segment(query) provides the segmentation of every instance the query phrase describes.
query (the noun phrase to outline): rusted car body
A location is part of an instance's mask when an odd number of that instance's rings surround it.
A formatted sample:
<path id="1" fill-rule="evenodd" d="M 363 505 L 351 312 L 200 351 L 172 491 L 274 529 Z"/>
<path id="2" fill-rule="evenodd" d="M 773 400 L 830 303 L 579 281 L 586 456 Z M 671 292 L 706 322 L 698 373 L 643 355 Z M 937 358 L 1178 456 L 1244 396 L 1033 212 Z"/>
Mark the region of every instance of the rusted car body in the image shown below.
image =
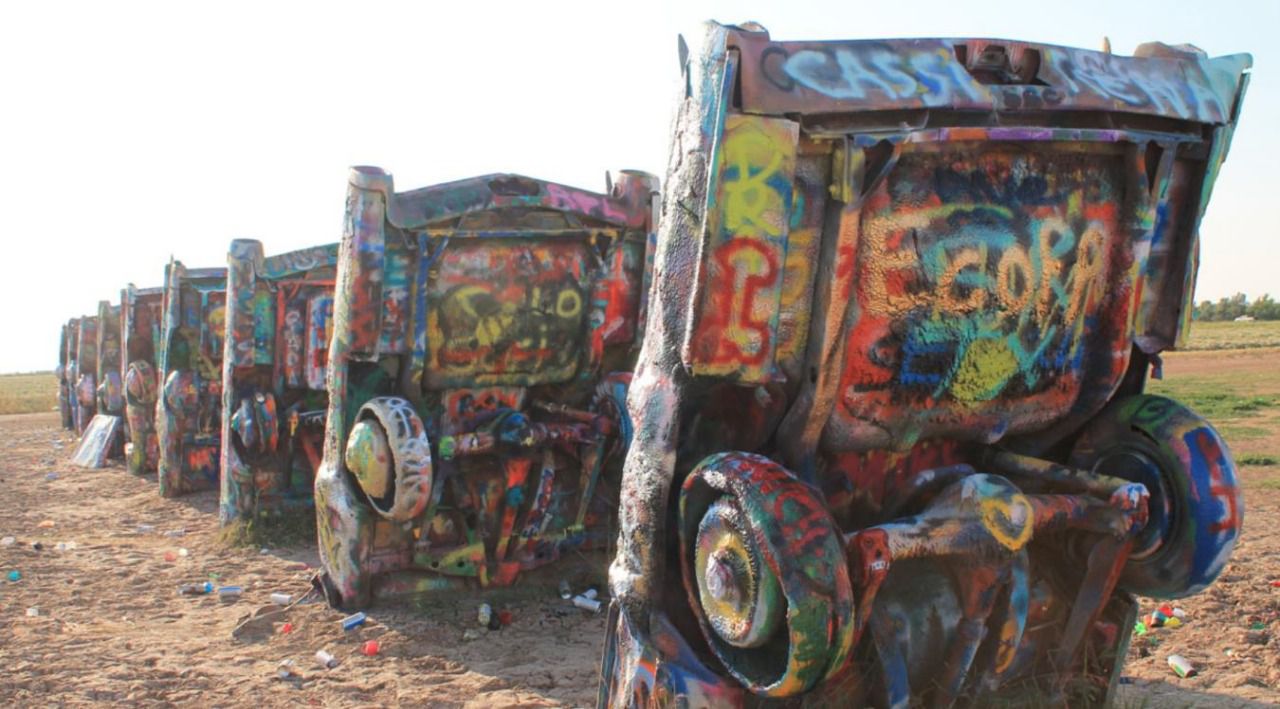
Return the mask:
<path id="1" fill-rule="evenodd" d="M 1251 59 L 1245 55 L 1209 59 L 1193 48 L 1146 44 L 1133 56 L 985 39 L 777 42 L 764 31 L 709 24 L 701 53 L 682 52 L 686 90 L 673 136 L 648 321 L 629 399 L 635 434 L 624 468 L 619 548 L 609 574 L 614 603 L 602 672 L 602 706 L 881 705 L 1023 702 L 1035 691 L 1076 705 L 1110 700 L 1135 621 L 1134 594 L 1173 599 L 1205 589 L 1226 563 L 1239 532 L 1243 508 L 1230 453 L 1213 426 L 1175 401 L 1143 394 L 1144 380 L 1185 332 L 1196 269 L 1198 226 L 1237 119 Z"/>
<path id="2" fill-rule="evenodd" d="M 509 585 L 523 571 L 554 561 L 567 550 L 608 544 L 616 501 L 621 449 L 630 437 L 623 401 L 638 336 L 657 183 L 650 175 L 625 171 L 604 195 L 515 175 L 489 175 L 397 194 L 389 175 L 376 168 L 354 168 L 350 175 L 345 229 L 338 263 L 323 462 L 316 476 L 315 501 L 325 592 L 333 605 L 365 606 L 373 597 L 469 585 Z"/>
<path id="3" fill-rule="evenodd" d="M 58 357 L 58 364 L 55 370 L 55 375 L 58 381 L 58 403 L 62 427 L 67 430 L 76 430 L 73 405 L 74 397 L 74 385 L 72 374 L 74 372 L 76 335 L 78 330 L 76 319 L 73 318 L 61 327 Z"/>
<path id="4" fill-rule="evenodd" d="M 159 452 L 158 475 L 160 494 L 166 497 L 207 489 L 216 489 L 219 485 L 223 349 L 225 336 L 226 268 L 187 268 L 179 261 L 172 261 L 166 266 L 162 311 L 162 349 L 159 355 L 160 376 L 163 383 L 157 399 L 155 421 Z"/>
<path id="5" fill-rule="evenodd" d="M 128 470 L 137 475 L 156 471 L 159 457 L 159 447 L 155 429 L 156 400 L 161 381 L 157 355 L 161 351 L 164 287 L 138 288 L 130 283 L 121 293 L 120 334 L 122 354 L 121 375 L 123 379 L 126 421 L 125 457 Z"/>
<path id="6" fill-rule="evenodd" d="M 336 243 L 265 257 L 261 242 L 236 239 L 229 250 L 227 290 L 230 304 L 226 311 L 227 340 L 223 362 L 223 397 L 220 517 L 222 523 L 280 511 L 290 504 L 311 504 L 315 472 L 321 458 L 326 397 L 325 380 L 333 307 L 334 274 L 338 250 Z"/>
<path id="7" fill-rule="evenodd" d="M 97 401 L 96 380 L 98 365 L 97 347 L 98 341 L 98 316 L 83 316 L 75 320 L 75 334 L 72 346 L 75 354 L 70 380 L 73 386 L 72 397 L 72 406 L 75 430 L 78 435 L 83 434 L 97 411 Z"/>

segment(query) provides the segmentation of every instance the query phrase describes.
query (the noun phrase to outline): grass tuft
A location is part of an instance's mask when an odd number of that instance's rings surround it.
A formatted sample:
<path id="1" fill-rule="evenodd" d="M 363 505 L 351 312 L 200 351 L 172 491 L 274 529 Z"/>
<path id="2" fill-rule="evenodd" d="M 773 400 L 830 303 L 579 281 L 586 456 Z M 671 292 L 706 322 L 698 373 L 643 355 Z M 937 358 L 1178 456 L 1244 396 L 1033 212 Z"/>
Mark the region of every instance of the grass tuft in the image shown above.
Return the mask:
<path id="1" fill-rule="evenodd" d="M 1280 464 L 1280 457 L 1268 454 L 1251 453 L 1236 455 L 1236 462 L 1243 466 L 1268 466 Z"/>
<path id="2" fill-rule="evenodd" d="M 316 526 L 314 509 L 300 508 L 273 515 L 264 515 L 248 520 L 237 520 L 222 527 L 218 534 L 218 542 L 224 546 L 233 548 L 250 547 L 255 548 L 264 546 L 279 547 L 289 547 L 314 545 L 316 538 Z"/>

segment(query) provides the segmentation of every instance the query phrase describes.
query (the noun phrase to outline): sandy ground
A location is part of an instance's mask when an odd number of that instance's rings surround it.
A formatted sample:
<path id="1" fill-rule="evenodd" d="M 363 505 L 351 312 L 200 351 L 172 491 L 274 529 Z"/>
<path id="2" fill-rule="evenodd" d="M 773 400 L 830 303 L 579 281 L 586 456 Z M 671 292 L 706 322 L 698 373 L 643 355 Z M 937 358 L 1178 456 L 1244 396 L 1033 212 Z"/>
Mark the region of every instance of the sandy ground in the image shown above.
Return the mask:
<path id="1" fill-rule="evenodd" d="M 1172 603 L 1187 613 L 1188 624 L 1175 629 L 1161 628 L 1143 637 L 1135 637 L 1125 671 L 1124 706 L 1280 706 L 1280 588 L 1271 587 L 1271 582 L 1280 581 L 1280 466 L 1240 466 L 1245 506 L 1242 535 L 1231 561 L 1215 584 L 1202 594 Z M 1165 355 L 1165 377 L 1172 378 L 1205 374 L 1238 376 L 1245 382 L 1258 373 L 1269 372 L 1266 381 L 1275 382 L 1275 369 L 1280 366 L 1280 349 L 1219 352 L 1201 352 Z M 1262 417 L 1269 432 L 1265 437 L 1227 442 L 1237 458 L 1246 453 L 1280 453 L 1280 412 L 1269 412 Z M 1166 662 L 1170 654 L 1181 654 L 1197 668 L 1197 677 L 1176 678 Z M 1148 600 L 1142 611 L 1152 611 L 1158 603 Z"/>
<path id="2" fill-rule="evenodd" d="M 119 464 L 92 472 L 68 465 L 73 443 L 52 414 L 0 416 L 0 536 L 15 536 L 16 544 L 0 549 L 0 573 L 21 572 L 20 581 L 0 583 L 0 706 L 110 704 L 205 706 L 382 706 L 402 704 L 441 706 L 593 706 L 604 620 L 562 602 L 546 574 L 514 590 L 488 597 L 497 607 L 512 611 L 513 623 L 499 632 L 479 630 L 479 639 L 463 639 L 475 628 L 475 598 L 444 599 L 427 606 L 405 604 L 373 610 L 365 627 L 346 633 L 340 628 L 343 615 L 318 601 L 296 605 L 284 616 L 252 623 L 236 640 L 231 631 L 253 613 L 271 609 L 270 593 L 305 594 L 317 559 L 313 549 L 227 549 L 216 540 L 216 494 L 209 492 L 169 501 L 158 497 L 154 478 L 135 478 Z M 239 601 L 177 595 L 180 585 L 206 581 L 245 589 Z M 301 679 L 279 680 L 276 667 L 284 659 L 294 660 Z M 335 669 L 320 669 L 313 654 L 324 648 L 341 661 Z M 369 639 L 380 642 L 379 655 L 370 658 L 359 652 Z M 602 570 L 607 561 L 603 554 L 588 560 L 591 568 Z M 581 567 L 572 580 L 580 586 L 589 581 Z M 58 551 L 58 542 L 75 542 L 75 549 Z M 292 632 L 280 633 L 283 622 L 293 623 Z M 173 530 L 186 530 L 182 537 L 164 536 Z"/>
<path id="3" fill-rule="evenodd" d="M 489 599 L 514 614 L 513 624 L 497 632 L 476 630 L 474 596 L 376 608 L 364 628 L 344 633 L 340 614 L 318 601 L 300 604 L 278 617 L 266 616 L 233 638 L 233 629 L 253 614 L 271 610 L 270 593 L 306 594 L 316 560 L 314 549 L 227 549 L 216 540 L 215 495 L 210 492 L 170 501 L 158 497 L 154 478 L 133 478 L 119 464 L 94 472 L 68 465 L 73 442 L 52 413 L 0 417 L 0 536 L 15 536 L 16 544 L 0 548 L 0 575 L 19 570 L 21 581 L 0 583 L 0 705 L 106 704 L 208 706 L 372 706 L 406 704 L 438 706 L 588 706 L 593 704 L 604 619 L 567 606 L 552 590 L 559 577 L 544 573 Z M 1244 467 L 1247 508 L 1243 541 L 1219 582 L 1205 594 L 1179 602 L 1189 623 L 1135 640 L 1120 701 L 1121 707 L 1266 706 L 1280 704 L 1280 592 L 1269 584 L 1280 577 L 1280 483 L 1280 467 Z M 1238 367 L 1242 376 L 1280 363 L 1280 353 L 1273 351 L 1238 360 L 1200 353 L 1167 359 L 1167 375 L 1204 368 Z M 179 585 L 206 581 L 245 588 L 238 601 L 177 595 Z M 579 586 L 599 577 L 607 560 L 600 554 L 551 573 L 569 576 Z M 1165 665 L 1168 654 L 1186 655 L 1200 670 L 1197 677 L 1178 679 Z M 1280 451 L 1280 428 L 1269 439 L 1248 442 L 1248 450 Z M 324 648 L 341 661 L 334 669 L 320 669 L 313 656 Z M 278 663 L 292 658 L 300 678 L 278 679 Z M 359 649 L 376 638 L 380 654 L 366 658 Z M 57 550 L 58 542 L 75 542 L 75 549 Z"/>

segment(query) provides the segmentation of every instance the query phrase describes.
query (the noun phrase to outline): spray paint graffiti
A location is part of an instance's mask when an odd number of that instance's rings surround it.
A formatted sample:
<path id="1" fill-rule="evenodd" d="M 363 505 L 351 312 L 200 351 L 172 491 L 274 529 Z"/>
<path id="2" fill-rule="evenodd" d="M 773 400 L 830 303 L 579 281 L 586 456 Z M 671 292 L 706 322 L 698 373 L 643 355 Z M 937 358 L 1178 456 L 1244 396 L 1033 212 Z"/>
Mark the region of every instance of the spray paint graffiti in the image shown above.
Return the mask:
<path id="1" fill-rule="evenodd" d="M 123 360 L 121 348 L 121 305 L 112 306 L 108 301 L 100 301 L 98 311 L 97 349 L 98 353 L 96 378 L 98 382 L 97 395 L 99 412 L 110 416 L 122 416 L 124 412 L 124 396 L 121 366 Z"/>
<path id="2" fill-rule="evenodd" d="M 140 289 L 131 284 L 121 292 L 120 337 L 122 354 L 121 367 L 124 389 L 127 442 L 125 446 L 126 465 L 133 474 L 142 474 L 156 470 L 159 456 L 159 443 L 155 431 L 156 398 L 161 382 L 159 377 L 158 354 L 161 348 L 161 329 L 164 291 L 162 287 Z"/>
<path id="3" fill-rule="evenodd" d="M 768 367 L 777 345 L 775 334 L 791 210 L 791 185 L 795 167 L 796 123 L 735 115 L 727 117 L 717 191 L 709 203 L 708 282 L 716 284 L 702 303 L 696 339 L 692 340 L 690 357 L 698 373 L 726 375 L 741 371 L 744 380 L 763 381 L 771 375 Z"/>
<path id="4" fill-rule="evenodd" d="M 586 318 L 589 253 L 582 243 L 510 245 L 479 242 L 449 248 L 440 259 L 440 277 L 430 284 L 428 298 L 439 305 L 428 312 L 428 356 L 434 365 L 426 372 L 428 386 L 456 382 L 484 383 L 521 374 L 529 384 L 566 379 L 576 371 L 582 351 L 581 339 Z"/>
<path id="5" fill-rule="evenodd" d="M 77 433 L 83 435 L 90 422 L 97 412 L 96 376 L 98 369 L 97 333 L 99 325 L 97 316 L 85 316 L 78 319 L 76 326 L 76 354 L 73 375 L 74 407 L 74 420 Z"/>
<path id="6" fill-rule="evenodd" d="M 1122 57 L 1079 49 L 996 40 L 930 39 L 776 43 L 764 35 L 743 33 L 739 49 L 743 70 L 742 111 L 778 115 L 804 110 L 819 114 L 844 111 L 937 108 L 968 110 L 1052 110 L 1057 109 L 1115 111 L 1181 119 L 1215 125 L 1230 123 L 1236 103 L 1239 77 L 1252 60 L 1245 54 L 1209 60 L 1197 50 L 1170 47 L 1156 43 L 1140 46 L 1136 57 Z"/>
<path id="7" fill-rule="evenodd" d="M 656 180 L 642 173 L 623 173 L 605 196 L 517 176 L 489 176 L 403 193 L 394 193 L 390 177 L 373 168 L 355 168 L 349 188 L 346 231 L 339 255 L 328 374 L 328 410 L 323 461 L 316 475 L 315 498 L 325 582 L 332 604 L 365 606 L 375 594 L 424 591 L 472 582 L 483 586 L 512 584 L 522 571 L 553 562 L 566 550 L 603 544 L 617 486 L 617 452 L 630 430 L 623 398 L 634 349 Z"/>
<path id="8" fill-rule="evenodd" d="M 1231 555 L 1243 510 L 1230 454 L 1210 424 L 1176 402 L 1140 394 L 1149 355 L 1173 340 L 1194 259 L 1196 221 L 1190 184 L 1211 183 L 1224 155 L 1249 59 L 1147 47 L 1138 58 L 993 39 L 774 43 L 765 32 L 709 24 L 701 56 L 688 58 L 655 260 L 648 322 L 629 397 L 635 435 L 624 466 L 618 550 L 609 574 L 615 605 L 602 664 L 602 706 L 747 705 L 770 699 L 811 704 L 908 706 L 919 702 L 997 704 L 1031 677 L 1076 703 L 1107 703 L 1118 679 L 1135 610 L 1130 593 L 1168 597 L 1197 592 L 1213 580 Z M 1199 123 L 1193 132 L 1169 131 L 1170 117 Z M 977 110 L 999 127 L 972 127 Z M 1114 129 L 1117 111 L 1131 128 Z"/>
<path id="9" fill-rule="evenodd" d="M 76 351 L 76 338 L 78 334 L 78 323 L 74 317 L 61 327 L 58 357 L 58 364 L 54 371 L 58 382 L 58 401 L 61 422 L 64 429 L 72 431 L 76 430 L 75 420 L 74 379 Z"/>
<path id="10" fill-rule="evenodd" d="M 332 244 L 266 257 L 260 241 L 237 240 L 230 245 L 228 265 L 225 356 L 222 361 L 220 521 L 224 523 L 283 512 L 286 507 L 309 506 L 323 439 L 324 388 L 338 244 Z"/>
<path id="11" fill-rule="evenodd" d="M 167 497 L 218 487 L 222 389 L 221 366 L 225 338 L 226 268 L 189 269 L 177 261 L 170 261 L 165 272 L 158 371 L 160 383 L 156 404 L 155 422 L 159 456 L 157 464 L 160 494 Z"/>

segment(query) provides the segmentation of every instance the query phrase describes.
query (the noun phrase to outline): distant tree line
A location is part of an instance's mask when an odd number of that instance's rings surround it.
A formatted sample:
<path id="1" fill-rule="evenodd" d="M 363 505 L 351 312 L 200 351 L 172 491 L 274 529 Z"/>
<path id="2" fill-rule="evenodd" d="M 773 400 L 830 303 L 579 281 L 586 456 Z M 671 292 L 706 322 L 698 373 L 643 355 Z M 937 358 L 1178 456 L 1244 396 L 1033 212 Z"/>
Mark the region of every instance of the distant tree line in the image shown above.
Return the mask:
<path id="1" fill-rule="evenodd" d="M 1273 299 L 1268 293 L 1250 302 L 1245 294 L 1238 293 L 1233 296 L 1220 298 L 1217 302 L 1205 300 L 1195 305 L 1192 314 L 1194 321 L 1231 321 L 1243 316 L 1249 316 L 1257 320 L 1280 320 L 1280 303 Z"/>

